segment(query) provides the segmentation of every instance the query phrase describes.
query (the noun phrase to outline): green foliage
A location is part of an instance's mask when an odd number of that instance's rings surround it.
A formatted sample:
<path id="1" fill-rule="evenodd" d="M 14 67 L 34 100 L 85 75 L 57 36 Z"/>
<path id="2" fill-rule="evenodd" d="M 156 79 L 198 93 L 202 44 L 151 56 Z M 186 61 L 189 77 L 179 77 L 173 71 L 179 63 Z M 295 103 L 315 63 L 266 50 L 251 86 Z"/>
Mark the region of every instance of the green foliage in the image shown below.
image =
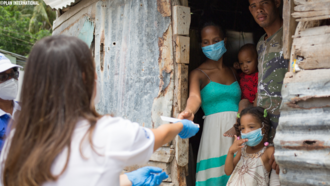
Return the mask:
<path id="1" fill-rule="evenodd" d="M 41 0 L 38 6 L 0 6 L 0 49 L 6 50 L 12 52 L 23 55 L 28 55 L 34 43 L 44 37 L 51 35 L 52 31 L 52 25 L 51 24 L 55 18 L 55 14 L 50 8 L 46 6 L 42 0 Z"/>
<path id="2" fill-rule="evenodd" d="M 29 30 L 31 33 L 35 33 L 42 29 L 50 29 L 52 28 L 52 24 L 51 24 L 55 19 L 55 13 L 50 7 L 46 6 L 46 5 L 43 0 L 37 0 L 39 1 L 39 5 L 35 6 L 33 11 L 29 26 Z"/>

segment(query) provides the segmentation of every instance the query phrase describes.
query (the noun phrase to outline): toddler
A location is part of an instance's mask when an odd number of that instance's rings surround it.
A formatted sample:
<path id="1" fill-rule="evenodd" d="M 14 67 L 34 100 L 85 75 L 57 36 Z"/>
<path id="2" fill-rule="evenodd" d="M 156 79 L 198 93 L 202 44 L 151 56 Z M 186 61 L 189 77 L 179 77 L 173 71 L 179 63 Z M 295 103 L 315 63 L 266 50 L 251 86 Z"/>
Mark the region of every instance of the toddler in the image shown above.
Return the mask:
<path id="1" fill-rule="evenodd" d="M 256 48 L 253 44 L 247 44 L 243 46 L 239 50 L 238 54 L 238 58 L 239 62 L 234 63 L 234 68 L 238 69 L 239 67 L 242 71 L 239 75 L 240 79 L 239 82 L 242 94 L 241 100 L 239 104 L 239 108 L 238 113 L 239 113 L 244 109 L 248 107 L 253 105 L 256 106 L 257 89 L 258 85 L 258 73 L 257 71 L 258 57 L 257 53 Z M 232 128 L 223 134 L 225 135 L 223 136 L 232 137 L 233 137 L 236 133 L 234 128 Z"/>
<path id="2" fill-rule="evenodd" d="M 258 58 L 257 52 L 255 46 L 252 44 L 246 44 L 240 48 L 238 55 L 239 64 L 240 68 L 242 71 L 239 76 L 240 76 L 240 85 L 242 93 L 242 98 L 241 102 L 245 99 L 246 99 L 251 103 L 249 104 L 253 104 L 256 98 L 257 93 L 258 81 L 258 74 L 257 70 Z M 248 106 L 250 105 L 245 105 Z"/>
<path id="3" fill-rule="evenodd" d="M 274 147 L 268 147 L 269 133 L 271 126 L 270 119 L 266 110 L 261 107 L 248 107 L 241 112 L 238 116 L 237 122 L 234 126 L 236 130 L 235 140 L 228 152 L 225 164 L 225 173 L 231 176 L 226 186 L 269 186 L 269 176 L 271 169 L 271 165 L 269 164 L 269 160 L 273 154 L 274 150 Z M 234 157 L 235 152 L 236 156 Z"/>

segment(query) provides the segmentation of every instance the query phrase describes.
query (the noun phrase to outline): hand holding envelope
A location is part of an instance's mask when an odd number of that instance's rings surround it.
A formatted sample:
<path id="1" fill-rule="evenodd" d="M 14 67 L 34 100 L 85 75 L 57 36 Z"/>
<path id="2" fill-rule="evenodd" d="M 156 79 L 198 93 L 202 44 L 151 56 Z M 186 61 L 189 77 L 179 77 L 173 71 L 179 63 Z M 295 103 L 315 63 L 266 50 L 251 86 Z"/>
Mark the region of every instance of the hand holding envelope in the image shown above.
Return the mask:
<path id="1" fill-rule="evenodd" d="M 175 123 L 180 122 L 183 124 L 183 128 L 181 132 L 178 135 L 183 139 L 189 138 L 195 135 L 199 130 L 200 126 L 197 124 L 196 124 L 189 120 L 185 119 L 179 119 L 163 116 L 161 116 L 161 119 L 164 121 Z"/>

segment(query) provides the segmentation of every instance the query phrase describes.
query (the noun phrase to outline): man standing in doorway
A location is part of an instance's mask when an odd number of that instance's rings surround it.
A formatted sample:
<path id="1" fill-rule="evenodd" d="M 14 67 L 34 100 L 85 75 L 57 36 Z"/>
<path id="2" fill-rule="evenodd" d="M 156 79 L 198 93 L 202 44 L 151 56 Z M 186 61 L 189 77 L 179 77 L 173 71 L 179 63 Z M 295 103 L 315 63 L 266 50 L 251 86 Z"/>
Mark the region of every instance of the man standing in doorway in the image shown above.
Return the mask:
<path id="1" fill-rule="evenodd" d="M 5 136 L 7 128 L 9 121 L 13 118 L 16 111 L 21 109 L 18 103 L 13 100 L 17 97 L 18 88 L 18 77 L 19 75 L 18 68 L 22 68 L 22 67 L 11 63 L 10 60 L 1 53 L 0 54 L 0 153 L 4 142 Z"/>
<path id="2" fill-rule="evenodd" d="M 289 61 L 284 59 L 283 54 L 283 20 L 280 14 L 281 0 L 249 0 L 249 9 L 256 22 L 265 30 L 266 34 L 261 37 L 257 45 L 258 59 L 258 68 L 259 72 L 258 81 L 258 90 L 257 105 L 267 109 L 271 119 L 273 129 L 270 137 L 273 138 L 275 134 L 275 130 L 278 124 L 280 113 L 279 111 L 282 100 L 281 92 L 283 83 L 284 76 L 288 70 Z M 275 162 L 272 167 L 276 170 L 277 174 L 280 172 Z"/>

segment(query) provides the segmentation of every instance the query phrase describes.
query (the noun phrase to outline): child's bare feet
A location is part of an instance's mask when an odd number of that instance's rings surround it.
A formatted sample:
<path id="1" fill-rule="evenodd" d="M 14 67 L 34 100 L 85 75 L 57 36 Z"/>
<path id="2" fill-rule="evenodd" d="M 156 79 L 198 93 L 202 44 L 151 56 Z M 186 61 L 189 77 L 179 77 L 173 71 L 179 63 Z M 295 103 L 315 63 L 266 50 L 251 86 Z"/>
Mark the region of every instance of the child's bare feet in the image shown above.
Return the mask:
<path id="1" fill-rule="evenodd" d="M 236 135 L 236 131 L 234 127 L 233 127 L 227 131 L 223 134 L 225 137 L 234 137 L 232 136 Z"/>

